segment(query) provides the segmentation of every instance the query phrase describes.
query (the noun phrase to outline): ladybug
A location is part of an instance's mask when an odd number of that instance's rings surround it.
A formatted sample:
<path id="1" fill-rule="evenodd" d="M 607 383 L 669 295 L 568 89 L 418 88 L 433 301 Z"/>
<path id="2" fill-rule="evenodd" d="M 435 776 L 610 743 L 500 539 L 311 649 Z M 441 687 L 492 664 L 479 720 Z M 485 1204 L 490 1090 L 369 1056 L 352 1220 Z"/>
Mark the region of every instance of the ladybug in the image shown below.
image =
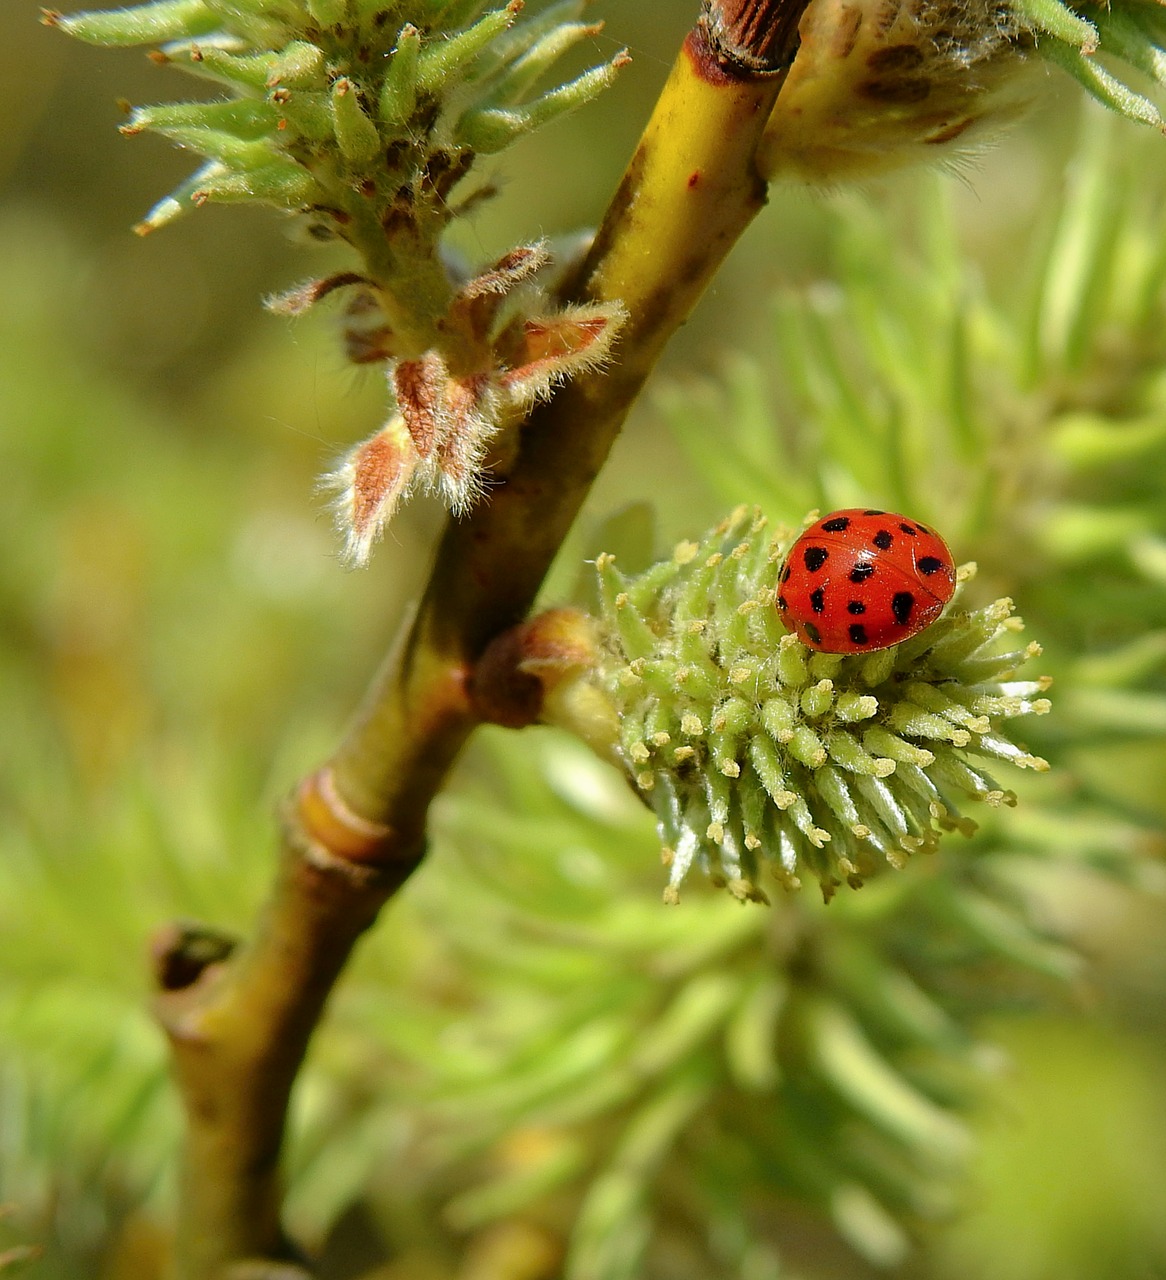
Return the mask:
<path id="1" fill-rule="evenodd" d="M 830 513 L 806 529 L 792 546 L 781 569 L 776 604 L 783 623 L 807 646 L 829 653 L 857 653 L 887 648 L 917 634 L 936 620 L 955 591 L 955 565 L 948 546 L 932 528 L 901 515 L 876 509 L 849 508 Z"/>

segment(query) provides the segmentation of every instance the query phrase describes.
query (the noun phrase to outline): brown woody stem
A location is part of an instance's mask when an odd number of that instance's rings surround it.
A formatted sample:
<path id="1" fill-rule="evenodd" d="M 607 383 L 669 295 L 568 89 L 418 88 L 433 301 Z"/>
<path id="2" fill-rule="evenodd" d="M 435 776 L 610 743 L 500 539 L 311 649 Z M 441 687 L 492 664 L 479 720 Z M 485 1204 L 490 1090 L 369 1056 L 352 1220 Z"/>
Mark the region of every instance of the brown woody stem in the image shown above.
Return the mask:
<path id="1" fill-rule="evenodd" d="M 280 1226 L 278 1160 L 291 1088 L 329 992 L 359 936 L 423 857 L 427 808 L 480 715 L 471 696 L 470 671 L 493 637 L 521 620 L 666 340 L 689 314 L 723 257 L 766 201 L 753 156 L 782 79 L 788 35 L 777 54 L 766 35 L 775 25 L 790 30 L 786 4 L 709 2 L 704 16 L 687 40 L 571 295 L 579 300 L 621 300 L 629 315 L 612 366 L 568 385 L 524 423 L 515 464 L 471 518 L 449 522 L 420 609 L 405 624 L 361 711 L 329 764 L 302 784 L 286 815 L 280 874 L 252 941 L 218 961 L 188 970 L 188 982 L 158 997 L 188 1118 L 178 1253 L 179 1280 L 225 1280 L 255 1264 L 295 1256 Z M 759 47 L 734 53 L 749 38 Z"/>

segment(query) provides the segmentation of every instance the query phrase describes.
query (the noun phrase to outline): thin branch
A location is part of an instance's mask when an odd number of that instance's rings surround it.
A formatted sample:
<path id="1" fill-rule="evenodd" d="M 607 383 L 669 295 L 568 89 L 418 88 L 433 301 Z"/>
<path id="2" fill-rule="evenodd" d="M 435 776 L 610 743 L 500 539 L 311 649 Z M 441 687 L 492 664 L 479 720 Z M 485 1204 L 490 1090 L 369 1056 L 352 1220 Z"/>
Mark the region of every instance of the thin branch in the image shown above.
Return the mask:
<path id="1" fill-rule="evenodd" d="M 788 2 L 747 5 L 749 21 L 726 27 L 721 9 L 741 8 L 712 1 L 686 42 L 571 295 L 577 300 L 622 301 L 629 315 L 612 366 L 568 385 L 524 423 L 514 466 L 469 519 L 449 522 L 416 617 L 406 622 L 360 713 L 330 762 L 301 785 L 285 816 L 281 872 L 252 941 L 200 968 L 185 953 L 163 970 L 188 980 L 158 997 L 158 1013 L 171 1038 L 175 1071 L 189 1118 L 177 1252 L 179 1280 L 224 1280 L 264 1261 L 297 1257 L 280 1227 L 278 1162 L 291 1088 L 330 991 L 358 938 L 423 857 L 427 808 L 477 720 L 468 691 L 472 666 L 493 637 L 526 615 L 549 566 L 664 344 L 690 312 L 721 261 L 766 200 L 753 155 L 782 80 L 772 53 L 728 58 L 723 33 L 791 29 Z"/>
<path id="2" fill-rule="evenodd" d="M 701 26 L 689 36 L 583 268 L 573 301 L 621 301 L 629 314 L 611 368 L 568 384 L 527 419 L 516 464 L 470 520 L 449 522 L 436 564 L 400 664 L 389 664 L 355 725 L 331 763 L 338 788 L 357 812 L 400 829 L 403 814 L 420 817 L 468 729 L 462 677 L 493 636 L 524 617 L 549 566 L 666 341 L 688 316 L 722 259 L 765 202 L 765 185 L 753 166 L 753 154 L 782 79 L 770 74 L 729 75 Z M 419 710 L 436 720 L 435 733 L 409 743 Z M 434 750 L 451 752 L 435 769 Z"/>

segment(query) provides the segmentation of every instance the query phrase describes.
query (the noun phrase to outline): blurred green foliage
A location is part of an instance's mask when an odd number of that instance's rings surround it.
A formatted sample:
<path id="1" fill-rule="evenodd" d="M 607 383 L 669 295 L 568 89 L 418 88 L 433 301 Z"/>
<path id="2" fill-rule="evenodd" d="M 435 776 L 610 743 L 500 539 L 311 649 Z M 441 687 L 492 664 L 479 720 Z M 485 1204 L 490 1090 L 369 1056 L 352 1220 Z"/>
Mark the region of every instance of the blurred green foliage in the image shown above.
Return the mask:
<path id="1" fill-rule="evenodd" d="M 208 211 L 167 234 L 135 242 L 126 229 L 188 162 L 155 141 L 118 139 L 113 97 L 150 102 L 174 91 L 137 53 L 96 58 L 36 26 L 33 6 L 0 18 L 0 1254 L 36 1242 L 47 1252 L 23 1272 L 46 1280 L 158 1276 L 178 1116 L 150 1015 L 145 961 L 149 933 L 168 918 L 201 918 L 245 930 L 272 867 L 271 804 L 325 753 L 373 666 L 402 604 L 422 580 L 435 513 L 419 504 L 364 574 L 343 574 L 313 481 L 343 443 L 368 433 L 379 417 L 381 389 L 342 370 L 325 322 L 277 323 L 258 297 L 307 273 L 274 218 Z M 778 516 L 841 497 L 905 497 L 1015 597 L 1061 678 L 1065 713 L 1054 712 L 1038 745 L 1058 766 L 975 846 L 946 848 L 887 889 L 805 916 L 834 949 L 938 946 L 932 971 L 954 979 L 931 994 L 949 1017 L 1012 1005 L 1026 1017 L 977 1022 L 960 1071 L 936 1074 L 939 1059 L 903 1061 L 910 1040 L 877 1042 L 923 1097 L 957 1103 L 1006 1060 L 980 1113 L 975 1187 L 948 1228 L 921 1224 L 952 1202 L 937 1176 L 934 1201 L 909 1205 L 923 1252 L 904 1259 L 894 1220 L 857 1192 L 833 1206 L 869 1259 L 936 1280 L 1148 1280 L 1166 1274 L 1166 964 L 1162 954 L 1162 551 L 1165 536 L 1162 273 L 1139 303 L 1121 292 L 1138 254 L 1162 261 L 1161 141 L 1118 127 L 1094 145 L 1118 158 L 1063 185 L 1078 116 L 1071 97 L 1010 137 L 965 185 L 947 184 L 957 238 L 928 239 L 933 181 L 907 179 L 843 199 L 781 190 L 672 350 L 660 386 L 694 369 L 721 381 L 685 388 L 720 456 L 693 468 L 658 412 L 640 407 L 547 595 L 562 600 L 572 587 L 599 519 L 650 489 L 661 541 L 692 535 L 721 514 L 726 499 L 762 501 Z M 690 891 L 675 912 L 660 907 L 653 825 L 609 775 L 548 734 L 511 742 L 500 732 L 476 743 L 435 817 L 435 854 L 364 946 L 315 1047 L 296 1101 L 290 1221 L 325 1257 L 326 1274 L 386 1280 L 557 1275 L 566 1226 L 584 1204 L 573 1255 L 581 1276 L 867 1276 L 872 1266 L 798 1203 L 816 1184 L 788 1153 L 757 1164 L 768 1127 L 797 1099 L 809 1134 L 886 1164 L 869 1122 L 894 1091 L 849 1102 L 851 1125 L 832 1129 L 819 1075 L 797 1078 L 757 1030 L 776 1019 L 785 907 L 768 914 Z M 483 260 L 514 235 L 557 232 L 598 217 L 691 13 L 688 3 L 612 7 L 601 53 L 628 43 L 636 66 L 603 101 L 520 150 L 462 248 Z M 1009 965 L 964 969 L 966 956 L 907 926 L 938 865 L 956 877 L 984 873 L 1090 960 L 1053 1014 Z M 951 397 L 911 398 L 960 323 L 998 487 L 989 496 L 963 486 Z M 935 456 L 881 474 L 849 440 L 843 388 L 871 436 L 899 429 Z M 954 280 L 973 294 L 945 327 L 905 284 L 915 309 L 875 312 L 895 263 L 912 263 L 940 309 Z M 1031 301 L 1041 281 L 1072 297 L 1070 274 L 1041 277 L 1060 225 L 1063 255 L 1103 267 L 1084 307 Z M 1105 172 L 1088 220 L 1056 222 L 1083 179 Z M 756 427 L 775 421 L 797 469 L 791 476 Z M 1067 952 L 1038 941 L 1024 959 L 1067 973 Z M 1019 316 L 1063 317 L 995 344 Z M 656 1226 L 643 1272 L 625 1271 Z"/>

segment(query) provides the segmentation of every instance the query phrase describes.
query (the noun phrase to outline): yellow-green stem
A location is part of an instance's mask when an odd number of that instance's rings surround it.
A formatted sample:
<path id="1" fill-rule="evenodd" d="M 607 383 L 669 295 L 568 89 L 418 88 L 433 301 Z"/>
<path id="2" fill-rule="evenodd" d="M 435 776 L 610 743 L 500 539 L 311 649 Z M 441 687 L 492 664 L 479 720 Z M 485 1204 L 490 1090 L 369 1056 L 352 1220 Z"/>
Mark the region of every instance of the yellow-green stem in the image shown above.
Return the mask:
<path id="1" fill-rule="evenodd" d="M 517 462 L 468 521 L 450 521 L 400 665 L 391 662 L 332 762 L 338 789 L 361 815 L 420 835 L 420 820 L 402 824 L 401 814 L 421 814 L 473 724 L 459 678 L 494 635 L 524 617 L 563 538 L 618 434 L 627 412 L 672 332 L 686 319 L 723 257 L 765 202 L 765 187 L 751 159 L 781 82 L 776 74 L 736 78 L 718 69 L 701 37 L 693 34 L 680 55 L 580 276 L 577 300 L 621 300 L 629 314 L 611 368 L 569 384 L 524 423 Z M 438 734 L 419 738 L 412 730 L 421 709 Z"/>
<path id="2" fill-rule="evenodd" d="M 289 1257 L 279 1221 L 278 1157 L 292 1084 L 329 991 L 359 936 L 422 857 L 427 807 L 476 722 L 467 691 L 468 672 L 492 637 L 525 615 L 560 544 L 664 344 L 689 313 L 728 250 L 764 203 L 765 189 L 752 159 L 780 84 L 780 74 L 725 70 L 716 39 L 717 0 L 708 0 L 709 15 L 687 40 L 571 297 L 622 301 L 629 315 L 613 365 L 566 387 L 523 424 L 515 464 L 468 520 L 450 521 L 418 613 L 405 625 L 361 712 L 330 763 L 304 784 L 288 815 L 280 875 L 252 942 L 184 987 L 159 997 L 159 1014 L 171 1037 L 176 1073 L 189 1116 L 176 1272 L 181 1280 L 228 1280 L 235 1263 Z M 751 0 L 751 12 L 769 0 Z"/>

